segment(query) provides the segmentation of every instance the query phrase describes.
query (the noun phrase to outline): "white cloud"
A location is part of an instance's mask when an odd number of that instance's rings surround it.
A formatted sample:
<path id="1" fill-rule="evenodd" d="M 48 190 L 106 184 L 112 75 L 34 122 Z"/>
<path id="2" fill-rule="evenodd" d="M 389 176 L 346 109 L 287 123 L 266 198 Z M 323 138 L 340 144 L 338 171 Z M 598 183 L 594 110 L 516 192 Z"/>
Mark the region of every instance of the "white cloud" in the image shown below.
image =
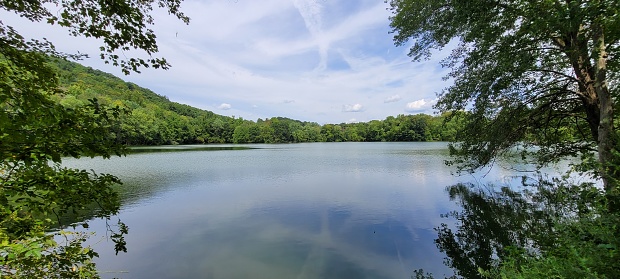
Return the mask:
<path id="1" fill-rule="evenodd" d="M 349 124 L 353 123 L 357 123 L 358 121 L 354 118 L 351 119 L 346 122 Z"/>
<path id="2" fill-rule="evenodd" d="M 399 101 L 403 98 L 399 97 L 401 96 L 397 94 L 398 95 L 394 95 L 389 97 L 384 100 L 384 103 L 398 102 Z"/>
<path id="3" fill-rule="evenodd" d="M 364 110 L 364 109 L 363 105 L 359 104 L 355 104 L 353 105 L 343 105 L 342 110 L 344 112 L 360 112 Z"/>
<path id="4" fill-rule="evenodd" d="M 423 99 L 412 102 L 408 103 L 407 102 L 406 109 L 408 111 L 418 111 L 423 109 L 427 103 L 424 99 Z"/>
<path id="5" fill-rule="evenodd" d="M 296 101 L 294 100 L 287 99 L 283 101 L 285 104 L 293 103 Z"/>
<path id="6" fill-rule="evenodd" d="M 225 110 L 229 110 L 233 107 L 229 104 L 227 103 L 223 103 L 217 107 L 219 108 L 217 109 Z"/>
<path id="7" fill-rule="evenodd" d="M 327 55 L 329 47 L 329 41 L 324 38 L 322 29 L 323 25 L 322 10 L 323 7 L 319 0 L 294 0 L 294 4 L 303 18 L 307 29 L 312 35 L 318 47 L 320 59 L 319 63 L 315 69 L 317 71 L 321 71 L 327 68 Z"/>
<path id="8" fill-rule="evenodd" d="M 427 112 L 431 110 L 433 105 L 435 104 L 437 100 L 436 99 L 430 100 L 428 101 L 424 99 L 419 100 L 407 103 L 406 108 L 405 106 L 405 111 L 410 112 Z"/>

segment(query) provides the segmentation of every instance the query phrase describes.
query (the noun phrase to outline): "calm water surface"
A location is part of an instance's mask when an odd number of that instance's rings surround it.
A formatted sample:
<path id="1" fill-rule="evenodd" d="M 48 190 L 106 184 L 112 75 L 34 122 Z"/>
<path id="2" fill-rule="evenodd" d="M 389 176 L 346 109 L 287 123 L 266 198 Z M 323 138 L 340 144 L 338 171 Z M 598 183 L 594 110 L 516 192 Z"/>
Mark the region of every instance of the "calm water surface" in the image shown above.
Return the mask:
<path id="1" fill-rule="evenodd" d="M 128 253 L 114 255 L 113 244 L 105 240 L 105 221 L 90 220 L 90 230 L 98 233 L 91 240 L 100 256 L 97 262 L 104 278 L 409 278 L 414 269 L 423 268 L 438 275 L 453 274 L 442 265 L 443 256 L 432 243 L 436 235 L 433 228 L 446 221 L 439 216 L 456 207 L 445 194 L 445 187 L 456 183 L 480 180 L 481 176 L 452 176 L 453 169 L 444 165 L 447 155 L 446 143 L 313 143 L 307 144 L 272 145 L 179 146 L 157 148 L 159 152 L 144 150 L 121 158 L 68 160 L 64 165 L 114 174 L 125 182 L 121 189 L 123 204 L 119 218 L 129 226 Z M 493 168 L 483 179 L 493 181 L 514 174 L 501 168 Z"/>

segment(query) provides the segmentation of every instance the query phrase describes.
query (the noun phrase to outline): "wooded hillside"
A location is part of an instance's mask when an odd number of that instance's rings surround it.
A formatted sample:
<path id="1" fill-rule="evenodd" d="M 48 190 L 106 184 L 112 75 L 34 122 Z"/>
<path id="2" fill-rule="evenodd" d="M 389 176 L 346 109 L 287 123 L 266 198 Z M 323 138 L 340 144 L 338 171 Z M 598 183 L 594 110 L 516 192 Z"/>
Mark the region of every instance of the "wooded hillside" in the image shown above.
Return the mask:
<path id="1" fill-rule="evenodd" d="M 298 121 L 282 117 L 275 117 L 254 121 L 220 115 L 204 110 L 171 101 L 166 97 L 107 73 L 64 60 L 53 60 L 51 63 L 58 67 L 60 82 L 65 94 L 53 96 L 59 103 L 70 108 L 88 104 L 90 99 L 96 98 L 101 105 L 117 106 L 127 112 L 122 118 L 122 129 L 118 131 L 119 137 L 124 144 L 135 145 L 185 144 L 206 143 L 276 143 L 299 142 L 392 141 L 449 141 L 455 139 L 457 125 L 454 121 L 444 124 L 445 115 L 439 116 L 432 116 L 424 114 L 390 116 L 381 121 L 375 120 L 365 123 L 348 123 L 319 125 L 318 123 Z"/>

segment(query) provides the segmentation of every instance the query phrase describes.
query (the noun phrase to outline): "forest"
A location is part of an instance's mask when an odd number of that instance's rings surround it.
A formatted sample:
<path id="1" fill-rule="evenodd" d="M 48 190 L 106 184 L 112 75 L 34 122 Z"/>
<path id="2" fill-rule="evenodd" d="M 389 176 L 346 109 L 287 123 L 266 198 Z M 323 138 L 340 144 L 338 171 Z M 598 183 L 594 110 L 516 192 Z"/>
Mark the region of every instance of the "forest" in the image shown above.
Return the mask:
<path id="1" fill-rule="evenodd" d="M 118 140 L 125 145 L 153 145 L 219 143 L 289 143 L 312 142 L 366 142 L 389 141 L 454 141 L 459 123 L 456 117 L 449 118 L 450 113 L 434 116 L 423 114 L 390 116 L 383 120 L 355 123 L 325 124 L 295 120 L 283 117 L 273 117 L 254 121 L 241 118 L 222 116 L 214 113 L 171 101 L 166 97 L 114 76 L 76 63 L 60 59 L 54 59 L 49 63 L 57 69 L 63 93 L 52 97 L 65 108 L 76 108 L 89 103 L 94 98 L 99 104 L 119 108 L 122 112 L 120 130 L 116 131 Z"/>

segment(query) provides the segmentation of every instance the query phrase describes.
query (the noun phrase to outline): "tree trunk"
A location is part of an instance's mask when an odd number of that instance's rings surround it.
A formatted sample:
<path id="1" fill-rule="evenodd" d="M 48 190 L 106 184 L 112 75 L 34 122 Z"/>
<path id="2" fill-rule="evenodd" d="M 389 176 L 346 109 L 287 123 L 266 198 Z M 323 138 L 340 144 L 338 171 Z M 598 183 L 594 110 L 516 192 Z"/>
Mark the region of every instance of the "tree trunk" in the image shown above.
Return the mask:
<path id="1" fill-rule="evenodd" d="M 614 103 L 607 85 L 606 68 L 607 53 L 606 53 L 603 30 L 599 27 L 595 32 L 594 38 L 596 59 L 594 69 L 594 88 L 599 99 L 600 111 L 600 119 L 598 129 L 598 155 L 601 166 L 601 175 L 604 184 L 605 190 L 609 193 L 616 189 L 618 179 L 617 162 L 614 162 L 613 150 L 615 149 L 615 133 L 613 123 Z"/>
<path id="2" fill-rule="evenodd" d="M 588 53 L 588 45 L 587 40 L 578 40 L 581 29 L 570 34 L 561 39 L 556 38 L 554 42 L 564 50 L 572 66 L 579 83 L 579 96 L 582 101 L 592 136 L 597 145 L 598 159 L 601 166 L 598 172 L 602 179 L 606 192 L 610 194 L 617 189 L 617 185 L 620 180 L 620 168 L 615 166 L 614 157 L 614 151 L 616 143 L 616 139 L 613 122 L 614 112 L 614 101 L 609 91 L 607 81 L 607 70 L 606 66 L 607 58 L 605 43 L 604 30 L 600 24 L 592 23 L 592 54 Z"/>

